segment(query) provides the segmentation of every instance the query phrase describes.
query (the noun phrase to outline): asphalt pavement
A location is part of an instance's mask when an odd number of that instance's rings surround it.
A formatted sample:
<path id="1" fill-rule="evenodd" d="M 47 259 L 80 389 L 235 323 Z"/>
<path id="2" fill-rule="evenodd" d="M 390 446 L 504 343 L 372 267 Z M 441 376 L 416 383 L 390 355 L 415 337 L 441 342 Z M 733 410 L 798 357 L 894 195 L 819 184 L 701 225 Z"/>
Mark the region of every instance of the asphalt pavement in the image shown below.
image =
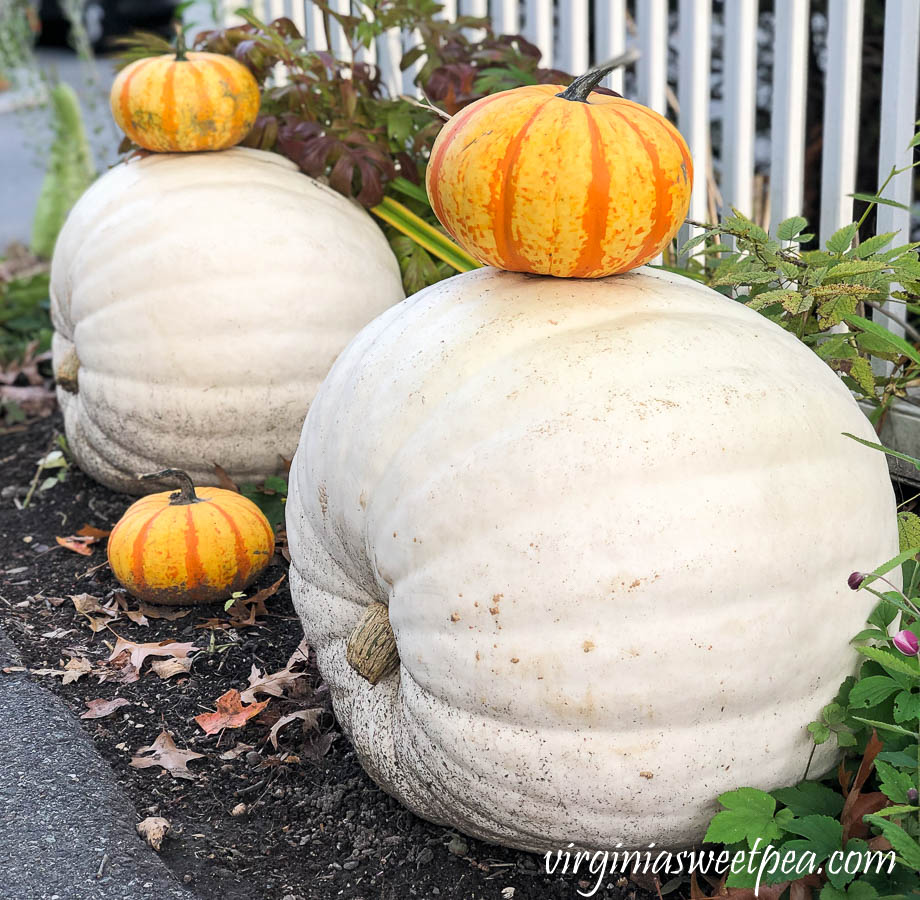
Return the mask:
<path id="1" fill-rule="evenodd" d="M 59 698 L 19 674 L 0 674 L 0 900 L 195 900 L 195 896 L 177 882 L 171 871 L 135 832 L 139 816 L 79 723 Z M 0 668 L 17 665 L 17 651 L 0 630 Z"/>

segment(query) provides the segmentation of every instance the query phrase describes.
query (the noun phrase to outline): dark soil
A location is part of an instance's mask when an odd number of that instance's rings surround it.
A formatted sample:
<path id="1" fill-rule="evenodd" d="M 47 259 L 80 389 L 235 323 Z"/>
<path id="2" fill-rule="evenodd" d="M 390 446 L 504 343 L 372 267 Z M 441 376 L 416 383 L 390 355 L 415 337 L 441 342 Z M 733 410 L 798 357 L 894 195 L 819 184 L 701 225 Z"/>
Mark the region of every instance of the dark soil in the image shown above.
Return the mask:
<path id="1" fill-rule="evenodd" d="M 488 845 L 418 819 L 377 788 L 363 772 L 346 738 L 340 733 L 312 658 L 286 698 L 271 698 L 267 708 L 244 727 L 207 737 L 193 718 L 215 708 L 215 700 L 231 688 L 246 689 L 252 665 L 269 673 L 283 669 L 303 638 L 285 583 L 266 603 L 268 614 L 249 627 L 200 627 L 209 619 L 229 623 L 222 606 L 199 608 L 176 620 L 149 617 L 146 627 L 122 616 L 95 634 L 67 597 L 87 593 L 107 604 L 119 589 L 105 561 L 104 540 L 86 557 L 58 545 L 55 537 L 73 534 L 86 524 L 109 530 L 133 499 L 101 487 L 72 466 L 65 481 L 34 495 L 27 508 L 19 509 L 40 460 L 50 449 L 63 424 L 56 415 L 0 435 L 0 624 L 17 644 L 34 679 L 63 697 L 77 717 L 86 711 L 87 700 L 122 698 L 131 702 L 107 717 L 81 721 L 137 808 L 138 817 L 163 816 L 173 824 L 173 836 L 165 842 L 160 856 L 204 900 L 301 900 L 324 898 L 572 898 L 594 887 L 594 880 L 546 875 L 541 857 Z M 171 640 L 196 643 L 201 649 L 188 674 L 161 680 L 146 661 L 137 682 L 99 681 L 100 674 L 118 675 L 105 665 L 117 636 L 141 643 Z M 206 754 L 188 765 L 196 780 L 176 779 L 161 768 L 135 769 L 128 764 L 140 747 L 152 744 L 162 730 L 170 731 L 179 747 Z M 317 728 L 302 734 L 298 720 L 280 730 L 278 751 L 268 742 L 270 728 L 280 715 L 316 705 L 325 708 Z M 611 876 L 594 897 L 632 899 L 649 896 L 620 876 Z M 90 660 L 93 671 L 65 686 L 60 675 L 40 674 L 43 669 L 59 670 L 74 656 Z M 250 593 L 271 584 L 286 573 L 286 562 L 279 555 Z M 219 757 L 241 742 L 253 746 L 232 760 Z M 41 740 L 41 735 L 22 735 L 22 739 Z"/>

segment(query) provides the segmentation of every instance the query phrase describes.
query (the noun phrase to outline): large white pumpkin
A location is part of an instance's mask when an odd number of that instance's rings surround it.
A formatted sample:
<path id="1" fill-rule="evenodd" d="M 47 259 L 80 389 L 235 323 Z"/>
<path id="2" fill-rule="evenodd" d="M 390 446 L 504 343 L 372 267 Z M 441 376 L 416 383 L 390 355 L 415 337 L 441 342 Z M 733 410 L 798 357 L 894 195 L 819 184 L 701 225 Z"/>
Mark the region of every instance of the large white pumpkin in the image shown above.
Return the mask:
<path id="1" fill-rule="evenodd" d="M 295 449 L 306 410 L 335 357 L 360 328 L 404 295 L 398 265 L 382 232 L 363 209 L 298 171 L 294 164 L 276 154 L 239 148 L 217 153 L 148 155 L 119 165 L 100 178 L 75 205 L 57 241 L 51 276 L 54 360 L 69 445 L 82 469 L 110 487 L 140 493 L 157 487 L 134 476 L 166 467 L 184 468 L 199 483 L 215 483 L 214 462 L 240 481 L 258 480 L 276 472 Z"/>
<path id="2" fill-rule="evenodd" d="M 310 410 L 294 463 L 287 513 L 295 601 L 341 720 L 370 776 L 417 814 L 486 839 L 522 848 L 680 846 L 699 840 L 719 793 L 745 784 L 768 789 L 800 780 L 812 745 L 805 728 L 856 665 L 848 640 L 862 625 L 874 598 L 846 587 L 850 571 L 875 567 L 898 551 L 894 500 L 884 457 L 840 434 L 847 431 L 872 439 L 873 431 L 844 386 L 818 358 L 784 331 L 742 305 L 682 277 L 647 269 L 602 280 L 551 279 L 485 269 L 442 282 L 393 307 L 360 333 L 336 362 Z M 346 642 L 370 603 L 387 603 L 401 666 L 374 687 L 346 662 Z M 833 750 L 823 745 L 811 772 L 828 767 Z"/>

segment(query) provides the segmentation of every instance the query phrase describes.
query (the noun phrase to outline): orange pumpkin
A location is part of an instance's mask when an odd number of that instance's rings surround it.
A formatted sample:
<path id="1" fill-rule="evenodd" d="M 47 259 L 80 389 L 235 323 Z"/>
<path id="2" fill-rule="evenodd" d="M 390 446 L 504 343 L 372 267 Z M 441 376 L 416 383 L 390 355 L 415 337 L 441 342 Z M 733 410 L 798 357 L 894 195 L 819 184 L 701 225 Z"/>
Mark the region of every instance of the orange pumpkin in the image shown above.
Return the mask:
<path id="1" fill-rule="evenodd" d="M 158 152 L 183 152 L 227 149 L 242 141 L 251 129 L 259 110 L 260 96 L 257 82 L 248 69 L 232 58 L 219 54 L 187 51 L 180 32 L 176 54 L 138 60 L 121 71 L 115 80 L 110 93 L 111 110 L 117 124 L 134 143 L 148 150 Z"/>
<path id="2" fill-rule="evenodd" d="M 181 479 L 181 490 L 156 493 L 142 498 L 129 507 L 108 538 L 108 559 L 117 580 L 133 595 L 147 602 L 168 605 L 184 605 L 221 601 L 250 584 L 268 564 L 274 552 L 274 534 L 268 521 L 255 504 L 235 491 L 207 487 L 196 490 L 188 474 L 170 468 L 149 477 L 161 478 L 171 476 Z"/>
<path id="3" fill-rule="evenodd" d="M 465 249 L 483 263 L 507 270 L 565 277 L 597 278 L 631 270 L 651 260 L 672 240 L 686 216 L 692 185 L 692 161 L 686 144 L 674 126 L 658 113 L 618 96 L 592 92 L 608 69 L 598 69 L 578 79 L 569 87 L 535 84 L 490 95 L 463 109 L 446 123 L 434 144 L 427 172 L 428 195 L 439 221 Z"/>

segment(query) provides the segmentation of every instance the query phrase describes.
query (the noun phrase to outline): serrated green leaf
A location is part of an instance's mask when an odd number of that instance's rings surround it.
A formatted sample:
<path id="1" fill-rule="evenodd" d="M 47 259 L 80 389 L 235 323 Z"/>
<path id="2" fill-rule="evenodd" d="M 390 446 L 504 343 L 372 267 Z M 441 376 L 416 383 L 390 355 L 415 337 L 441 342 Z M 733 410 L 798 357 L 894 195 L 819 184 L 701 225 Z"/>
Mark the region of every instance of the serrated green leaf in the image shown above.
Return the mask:
<path id="1" fill-rule="evenodd" d="M 890 243 L 898 233 L 896 232 L 888 232 L 875 235 L 860 243 L 853 251 L 854 256 L 861 259 L 879 251 Z"/>
<path id="2" fill-rule="evenodd" d="M 875 392 L 875 375 L 872 369 L 871 364 L 866 358 L 857 356 L 848 361 L 849 375 L 865 393 L 868 396 L 874 396 Z"/>
<path id="3" fill-rule="evenodd" d="M 842 795 L 823 784 L 815 781 L 806 781 L 792 787 L 778 789 L 772 792 L 772 796 L 791 810 L 796 816 L 821 815 L 838 816 L 842 810 L 844 802 Z"/>
<path id="4" fill-rule="evenodd" d="M 883 809 L 874 814 L 887 818 L 898 817 L 920 811 L 920 807 L 912 805 L 898 804 Z"/>
<path id="5" fill-rule="evenodd" d="M 910 512 L 900 512 L 898 515 L 898 527 L 900 550 L 904 551 L 910 548 L 920 546 L 920 516 Z"/>
<path id="6" fill-rule="evenodd" d="M 894 711 L 894 718 L 896 722 L 900 724 L 914 722 L 920 719 L 920 694 L 914 694 L 907 691 L 903 691 L 895 698 Z"/>
<path id="7" fill-rule="evenodd" d="M 920 844 L 913 838 L 900 826 L 878 815 L 871 814 L 863 817 L 863 820 L 877 827 L 889 842 L 897 855 L 908 867 L 914 870 L 920 870 Z"/>
<path id="8" fill-rule="evenodd" d="M 850 315 L 855 311 L 858 301 L 856 297 L 846 294 L 840 294 L 832 297 L 822 302 L 817 309 L 819 325 L 823 330 L 837 325 L 844 320 L 846 316 Z"/>
<path id="9" fill-rule="evenodd" d="M 849 197 L 866 202 L 889 206 L 900 209 L 909 211 L 909 207 L 902 203 L 875 195 L 859 192 L 848 194 Z"/>
<path id="10" fill-rule="evenodd" d="M 807 729 L 812 736 L 814 743 L 818 745 L 825 743 L 829 738 L 831 733 L 829 728 L 825 723 L 816 721 L 808 724 Z"/>
<path id="11" fill-rule="evenodd" d="M 862 645 L 856 648 L 859 653 L 877 662 L 888 672 L 899 672 L 909 676 L 920 684 L 920 670 L 915 663 L 911 663 L 907 657 L 898 656 L 886 650 L 876 647 Z"/>
<path id="12" fill-rule="evenodd" d="M 855 735 L 849 731 L 842 730 L 834 732 L 837 742 L 837 746 L 842 749 L 853 747 L 857 745 L 857 740 Z"/>
<path id="13" fill-rule="evenodd" d="M 852 223 L 839 229 L 827 240 L 825 245 L 828 251 L 832 253 L 841 254 L 848 250 L 857 233 L 857 227 L 856 223 Z"/>
<path id="14" fill-rule="evenodd" d="M 859 680 L 851 690 L 849 698 L 849 706 L 863 709 L 868 709 L 876 706 L 901 689 L 898 682 L 884 675 L 866 677 Z"/>
<path id="15" fill-rule="evenodd" d="M 829 269 L 828 275 L 835 278 L 864 275 L 882 271 L 891 268 L 891 264 L 881 260 L 867 259 L 846 259 L 831 266 Z"/>
<path id="16" fill-rule="evenodd" d="M 777 839 L 783 834 L 774 817 L 777 802 L 768 794 L 758 789 L 745 787 L 720 795 L 718 799 L 725 809 L 717 813 L 712 820 L 704 838 L 704 842 L 713 843 L 735 843 L 746 840 L 751 847 L 758 837 L 765 842 Z"/>
<path id="17" fill-rule="evenodd" d="M 807 219 L 800 216 L 794 216 L 784 220 L 777 225 L 775 231 L 776 237 L 781 240 L 791 240 L 797 236 L 808 224 Z"/>
<path id="18" fill-rule="evenodd" d="M 900 726 L 875 720 L 872 720 L 856 716 L 852 716 L 854 720 L 865 724 L 882 731 L 889 731 L 893 733 L 910 736 L 914 736 L 914 733 Z"/>
<path id="19" fill-rule="evenodd" d="M 834 725 L 841 724 L 845 719 L 845 710 L 839 703 L 833 702 L 824 707 L 822 713 L 825 722 L 830 725 Z"/>
<path id="20" fill-rule="evenodd" d="M 908 803 L 907 792 L 916 786 L 910 774 L 900 771 L 890 764 L 880 759 L 875 759 L 875 769 L 880 781 L 880 789 L 893 803 L 904 804 Z"/>
<path id="21" fill-rule="evenodd" d="M 797 819 L 789 824 L 786 829 L 789 833 L 796 834 L 806 838 L 813 852 L 822 859 L 834 851 L 841 849 L 843 837 L 843 827 L 840 821 L 828 815 L 814 814 Z"/>
<path id="22" fill-rule="evenodd" d="M 876 640 L 883 640 L 888 637 L 887 633 L 876 627 L 864 629 L 852 638 L 851 637 L 851 642 L 873 639 Z"/>

